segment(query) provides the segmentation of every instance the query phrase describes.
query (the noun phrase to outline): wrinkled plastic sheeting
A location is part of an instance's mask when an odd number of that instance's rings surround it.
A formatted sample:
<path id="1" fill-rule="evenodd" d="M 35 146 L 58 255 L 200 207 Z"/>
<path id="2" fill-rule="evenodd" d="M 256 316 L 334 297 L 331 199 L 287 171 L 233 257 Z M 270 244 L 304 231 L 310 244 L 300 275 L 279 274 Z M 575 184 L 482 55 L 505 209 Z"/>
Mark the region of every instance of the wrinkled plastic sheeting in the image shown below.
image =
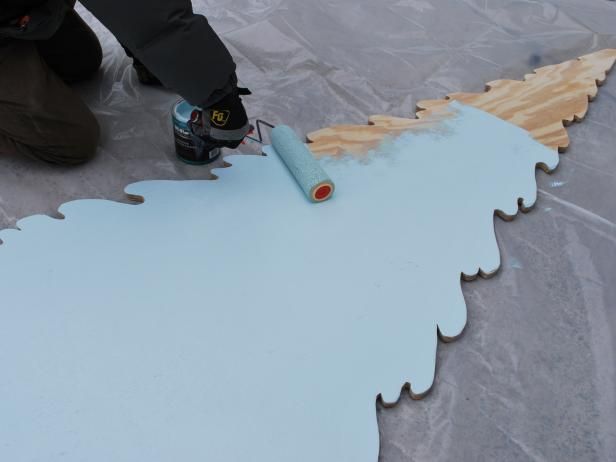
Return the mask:
<path id="1" fill-rule="evenodd" d="M 573 144 L 554 175 L 538 174 L 539 198 L 536 210 L 509 223 L 495 221 L 504 264 L 497 278 L 464 284 L 470 319 L 465 335 L 455 343 L 439 346 L 437 378 L 432 394 L 419 403 L 404 397 L 395 409 L 379 409 L 383 461 L 516 460 L 616 460 L 616 381 L 615 376 L 616 286 L 616 75 L 604 86 L 584 123 L 570 128 Z M 337 123 L 365 123 L 374 112 L 408 117 L 419 99 L 437 98 L 454 91 L 482 91 L 486 82 L 500 78 L 519 79 L 534 68 L 567 60 L 604 47 L 616 48 L 616 3 L 605 0 L 521 1 L 489 0 L 378 0 L 311 0 L 211 0 L 194 2 L 196 10 L 208 16 L 215 29 L 221 33 L 236 58 L 240 80 L 255 93 L 245 99 L 250 117 L 291 125 L 302 133 Z M 92 196 L 125 201 L 123 189 L 129 183 L 146 179 L 208 178 L 208 169 L 185 166 L 175 161 L 169 112 L 177 94 L 140 86 L 128 60 L 115 39 L 80 6 L 101 39 L 105 52 L 101 75 L 79 88 L 102 124 L 103 138 L 97 159 L 87 166 L 62 170 L 10 155 L 0 158 L 0 227 L 12 226 L 18 218 L 40 212 L 52 214 L 62 202 Z M 244 151 L 258 151 L 257 144 L 249 144 Z"/>

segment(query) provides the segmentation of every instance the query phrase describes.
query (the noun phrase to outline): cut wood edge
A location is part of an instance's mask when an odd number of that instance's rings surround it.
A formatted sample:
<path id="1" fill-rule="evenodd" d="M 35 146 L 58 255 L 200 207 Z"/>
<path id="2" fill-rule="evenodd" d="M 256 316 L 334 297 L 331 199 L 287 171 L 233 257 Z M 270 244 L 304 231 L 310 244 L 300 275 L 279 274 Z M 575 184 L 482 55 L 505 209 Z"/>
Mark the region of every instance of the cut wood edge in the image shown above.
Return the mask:
<path id="1" fill-rule="evenodd" d="M 606 49 L 565 62 L 536 69 L 533 73 L 525 75 L 523 80 L 495 80 L 486 84 L 486 90 L 482 93 L 453 93 L 440 100 L 424 100 L 417 103 L 417 117 L 422 118 L 428 116 L 435 110 L 454 101 L 481 109 L 526 130 L 539 142 L 552 149 L 563 152 L 571 145 L 566 127 L 585 118 L 589 109 L 589 105 L 597 96 L 601 85 L 605 82 L 610 71 L 616 62 L 616 49 Z"/>
<path id="2" fill-rule="evenodd" d="M 386 401 L 383 396 L 383 392 L 378 394 L 376 400 L 386 409 L 391 409 L 397 407 L 405 392 L 413 401 L 420 401 L 427 397 L 432 391 L 434 389 L 437 376 L 437 371 L 439 366 L 437 357 L 435 355 L 435 372 L 433 381 L 429 388 L 421 393 L 417 393 L 413 391 L 412 382 L 408 381 L 403 384 L 400 388 L 400 392 L 395 401 Z M 437 337 L 442 343 L 447 344 L 455 342 L 465 334 L 467 322 L 461 332 L 457 335 L 452 337 L 446 336 L 442 333 L 438 325 L 436 331 Z"/>
<path id="3" fill-rule="evenodd" d="M 337 156 L 348 154 L 362 156 L 379 146 L 385 138 L 407 132 L 428 130 L 436 127 L 438 123 L 452 115 L 447 109 L 449 103 L 454 101 L 483 110 L 526 130 L 539 142 L 550 148 L 563 152 L 569 147 L 570 141 L 566 128 L 570 124 L 581 121 L 587 115 L 589 104 L 597 97 L 599 89 L 616 62 L 616 49 L 605 49 L 565 62 L 539 68 L 524 76 L 524 80 L 495 80 L 487 83 L 484 93 L 452 93 L 443 99 L 419 101 L 415 118 L 403 118 L 378 115 L 370 117 L 368 125 L 338 125 L 318 130 L 307 135 L 308 146 L 316 157 Z"/>
<path id="4" fill-rule="evenodd" d="M 404 132 L 430 130 L 453 114 L 447 110 L 449 102 L 456 101 L 483 110 L 526 130 L 539 142 L 550 148 L 562 153 L 571 145 L 566 127 L 585 118 L 589 109 L 589 103 L 595 100 L 602 85 L 616 62 L 616 49 L 606 49 L 559 64 L 542 67 L 524 76 L 524 80 L 497 80 L 487 83 L 485 93 L 456 93 L 448 95 L 445 99 L 420 101 L 417 105 L 416 119 L 377 115 L 370 117 L 368 125 L 337 125 L 307 134 L 308 146 L 316 157 L 346 155 L 363 156 L 383 142 L 386 137 L 398 135 Z M 523 87 L 523 91 L 516 92 L 524 103 L 526 98 L 543 88 L 543 100 L 538 104 L 522 104 L 510 116 L 506 111 L 515 101 L 512 97 L 511 87 Z M 380 393 L 376 399 L 386 408 L 395 407 L 399 402 L 405 389 L 413 400 L 422 400 L 433 390 L 434 384 L 423 393 L 413 393 L 411 382 L 406 382 L 401 388 L 400 396 L 396 402 L 390 403 L 384 401 Z M 493 214 L 506 221 L 512 221 L 521 213 L 529 213 L 535 207 L 524 205 L 522 198 L 518 198 L 518 212 L 512 216 L 496 209 Z M 492 278 L 500 271 L 502 264 L 493 271 L 486 272 L 480 267 L 475 275 L 467 275 L 461 272 L 461 283 L 474 281 L 479 277 L 486 279 Z M 465 334 L 466 325 L 456 337 L 443 336 L 437 324 L 437 338 L 445 344 L 454 342 Z M 529 125 L 528 121 L 547 113 L 549 120 Z M 545 163 L 539 163 L 535 166 L 548 174 L 553 171 Z M 438 365 L 438 360 L 435 365 L 435 381 Z M 554 78 L 555 74 L 564 78 Z"/>
<path id="5" fill-rule="evenodd" d="M 401 388 L 399 398 L 394 402 L 388 402 L 383 399 L 382 394 L 378 394 L 377 401 L 386 409 L 391 409 L 396 407 L 399 403 L 402 398 L 403 393 L 407 393 L 410 398 L 415 401 L 423 400 L 427 396 L 430 394 L 434 386 L 434 384 L 427 390 L 425 392 L 417 394 L 413 392 L 412 388 L 412 384 L 410 382 L 406 382 Z"/>

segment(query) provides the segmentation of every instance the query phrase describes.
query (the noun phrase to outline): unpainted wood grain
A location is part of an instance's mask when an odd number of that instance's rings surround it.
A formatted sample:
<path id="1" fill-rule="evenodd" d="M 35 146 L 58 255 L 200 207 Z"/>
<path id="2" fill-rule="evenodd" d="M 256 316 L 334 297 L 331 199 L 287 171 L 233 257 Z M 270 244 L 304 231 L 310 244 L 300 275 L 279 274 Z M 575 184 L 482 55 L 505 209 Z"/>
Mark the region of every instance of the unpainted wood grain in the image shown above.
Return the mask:
<path id="1" fill-rule="evenodd" d="M 487 83 L 485 93 L 455 93 L 448 95 L 445 99 L 420 101 L 417 106 L 417 119 L 391 117 L 384 115 L 373 116 L 369 119 L 370 125 L 340 125 L 319 130 L 308 135 L 311 151 L 316 155 L 339 155 L 345 153 L 363 154 L 376 147 L 386 136 L 399 134 L 404 131 L 423 130 L 434 127 L 440 121 L 450 116 L 446 106 L 453 100 L 481 109 L 527 130 L 537 141 L 555 150 L 564 151 L 570 144 L 566 126 L 585 117 L 590 103 L 597 95 L 599 87 L 605 80 L 608 73 L 616 61 L 616 49 L 605 49 L 573 60 L 540 68 L 525 76 L 524 80 L 498 80 Z"/>

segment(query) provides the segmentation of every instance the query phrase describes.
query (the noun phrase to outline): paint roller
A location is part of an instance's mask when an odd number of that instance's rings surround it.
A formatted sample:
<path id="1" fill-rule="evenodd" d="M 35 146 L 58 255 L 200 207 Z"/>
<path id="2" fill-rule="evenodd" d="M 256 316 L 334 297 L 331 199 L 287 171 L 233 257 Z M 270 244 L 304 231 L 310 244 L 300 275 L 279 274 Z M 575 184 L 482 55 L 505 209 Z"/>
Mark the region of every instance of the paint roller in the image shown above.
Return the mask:
<path id="1" fill-rule="evenodd" d="M 316 203 L 325 201 L 331 198 L 335 189 L 335 185 L 306 146 L 289 126 L 283 125 L 274 127 L 271 134 L 272 145 L 309 200 Z"/>

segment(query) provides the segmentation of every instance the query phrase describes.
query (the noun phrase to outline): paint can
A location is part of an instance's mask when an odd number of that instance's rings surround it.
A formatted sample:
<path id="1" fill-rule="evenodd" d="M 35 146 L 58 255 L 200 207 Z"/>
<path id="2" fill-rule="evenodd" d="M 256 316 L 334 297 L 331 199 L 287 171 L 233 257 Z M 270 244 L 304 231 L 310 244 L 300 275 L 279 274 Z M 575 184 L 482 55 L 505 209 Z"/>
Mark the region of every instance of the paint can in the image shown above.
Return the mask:
<path id="1" fill-rule="evenodd" d="M 186 163 L 194 165 L 200 165 L 212 163 L 220 157 L 221 149 L 217 149 L 207 152 L 199 149 L 194 140 L 188 124 L 192 113 L 196 108 L 182 98 L 173 105 L 172 112 L 172 119 L 176 153 L 180 160 Z"/>

